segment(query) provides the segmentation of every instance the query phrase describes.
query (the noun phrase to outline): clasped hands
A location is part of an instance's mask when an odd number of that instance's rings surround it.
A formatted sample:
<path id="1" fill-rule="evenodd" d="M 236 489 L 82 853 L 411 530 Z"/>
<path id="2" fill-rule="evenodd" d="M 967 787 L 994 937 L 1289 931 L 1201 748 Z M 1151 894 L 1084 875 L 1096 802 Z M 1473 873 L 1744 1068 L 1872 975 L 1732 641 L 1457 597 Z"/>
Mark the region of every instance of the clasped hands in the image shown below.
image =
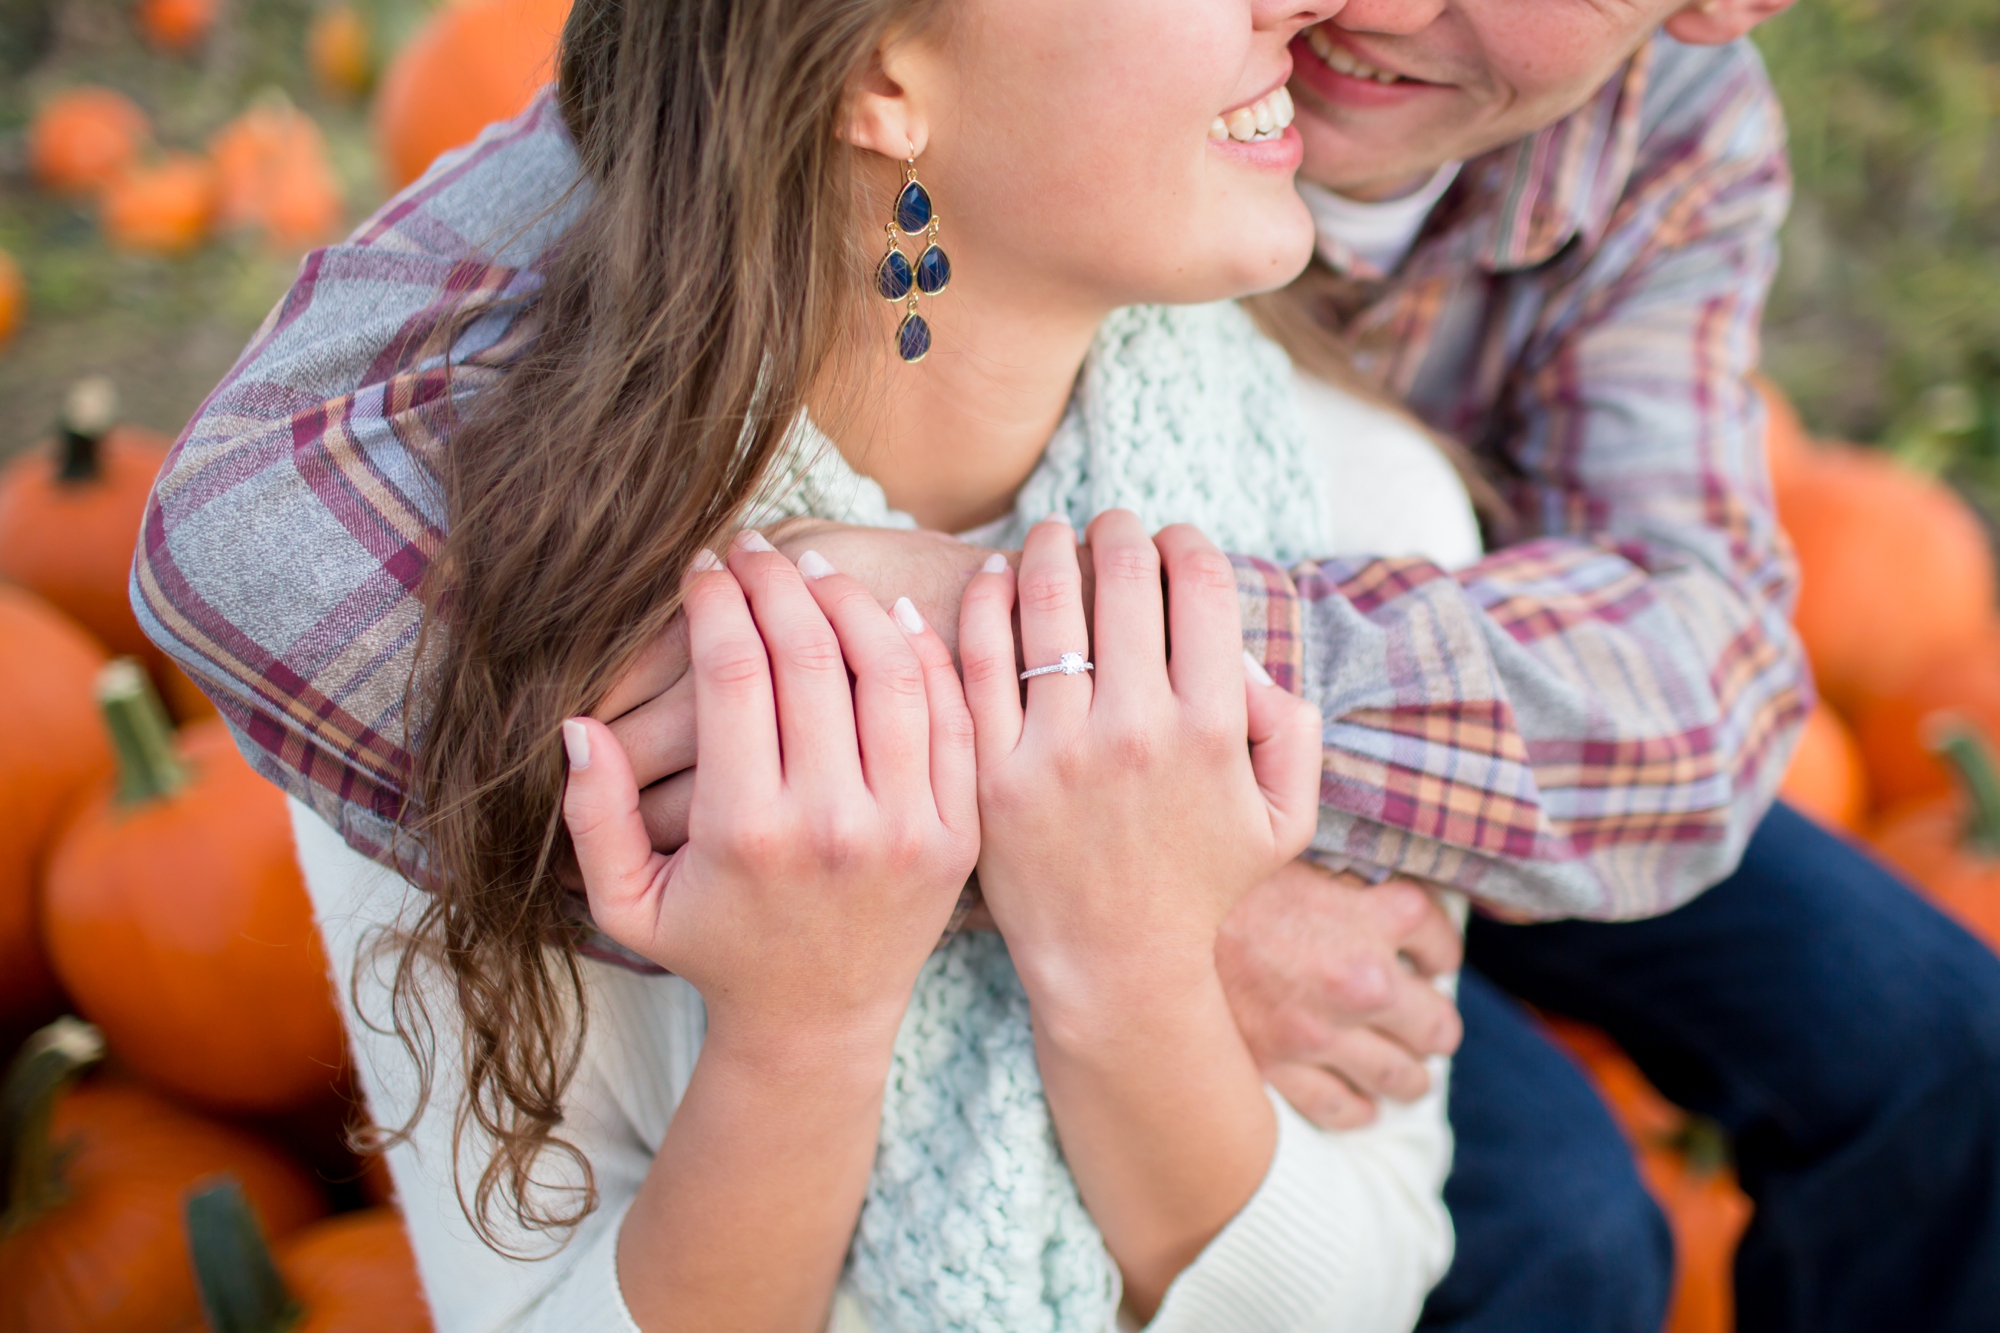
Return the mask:
<path id="1" fill-rule="evenodd" d="M 1265 1078 L 1306 1117 L 1327 1128 L 1350 1128 L 1373 1120 L 1378 1098 L 1406 1101 L 1422 1095 L 1429 1085 L 1424 1058 L 1454 1052 L 1462 1031 L 1456 1008 L 1431 982 L 1458 967 L 1463 953 L 1459 934 L 1425 885 L 1397 878 L 1375 885 L 1298 860 L 1243 896 L 1227 914 L 1217 938 L 1216 966 L 1238 1025 Z M 667 853 L 685 843 L 697 744 L 685 618 L 678 618 L 631 666 L 593 713 L 621 741 L 641 788 L 640 809 L 653 847 Z M 852 527 L 813 520 L 794 522 L 768 534 L 788 558 L 816 549 L 885 604 L 906 594 L 946 647 L 957 655 L 959 610 L 964 590 L 991 552 L 937 534 Z M 1079 562 L 1087 583 L 1094 563 L 1086 557 Z"/>

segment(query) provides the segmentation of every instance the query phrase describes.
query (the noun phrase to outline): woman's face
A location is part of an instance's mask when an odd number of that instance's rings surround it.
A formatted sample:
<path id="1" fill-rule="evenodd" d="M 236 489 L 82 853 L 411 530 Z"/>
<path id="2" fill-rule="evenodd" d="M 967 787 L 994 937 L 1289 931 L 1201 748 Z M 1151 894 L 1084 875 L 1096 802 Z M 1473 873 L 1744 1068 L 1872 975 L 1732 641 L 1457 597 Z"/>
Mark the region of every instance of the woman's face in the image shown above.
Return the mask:
<path id="1" fill-rule="evenodd" d="M 1286 44 L 1300 30 L 1339 11 L 1342 0 L 948 0 L 943 19 L 909 56 L 899 80 L 921 107 L 929 137 L 917 167 L 943 221 L 942 239 L 968 302 L 978 289 L 1035 301 L 1097 307 L 1223 299 L 1278 287 L 1299 273 L 1312 252 L 1312 223 L 1292 184 L 1302 153 L 1285 88 L 1293 63 Z"/>

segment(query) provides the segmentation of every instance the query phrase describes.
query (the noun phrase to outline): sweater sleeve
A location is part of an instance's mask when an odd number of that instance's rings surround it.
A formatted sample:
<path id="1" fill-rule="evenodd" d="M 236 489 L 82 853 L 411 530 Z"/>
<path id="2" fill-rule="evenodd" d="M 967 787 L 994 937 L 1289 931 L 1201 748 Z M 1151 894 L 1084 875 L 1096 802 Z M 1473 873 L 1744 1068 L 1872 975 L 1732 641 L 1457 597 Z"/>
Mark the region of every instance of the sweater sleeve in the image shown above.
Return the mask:
<path id="1" fill-rule="evenodd" d="M 1459 571 L 1418 559 L 1336 558 L 1283 569 L 1248 558 L 1237 561 L 1248 643 L 1277 678 L 1314 699 L 1326 719 L 1319 857 L 1330 864 L 1413 875 L 1462 888 L 1484 903 L 1533 917 L 1633 918 L 1668 911 L 1728 874 L 1773 796 L 1812 692 L 1801 649 L 1788 621 L 1795 571 L 1772 507 L 1762 451 L 1762 412 L 1746 381 L 1789 192 L 1780 112 L 1763 78 L 1746 63 L 1715 89 L 1676 105 L 1619 204 L 1611 230 L 1535 309 L 1536 332 L 1507 370 L 1507 399 L 1490 414 L 1527 538 Z M 1516 286 L 1557 279 L 1529 273 Z"/>
<path id="2" fill-rule="evenodd" d="M 682 980 L 587 966 L 585 972 L 592 1018 L 583 1057 L 565 1103 L 561 1135 L 589 1165 L 599 1206 L 568 1231 L 536 1232 L 514 1223 L 501 1202 L 492 1216 L 497 1236 L 514 1256 L 499 1254 L 475 1233 L 459 1200 L 470 1199 L 491 1142 L 470 1124 L 457 1148 L 458 1180 L 452 1170 L 455 1108 L 462 1094 L 461 1051 L 452 1026 L 443 1020 L 428 1024 L 433 1080 L 428 1103 L 419 1100 L 415 1065 L 388 1022 L 392 957 L 378 956 L 372 945 L 413 910 L 419 890 L 352 849 L 306 806 L 290 803 L 300 860 L 340 994 L 361 1087 L 376 1125 L 393 1131 L 424 1110 L 406 1137 L 387 1149 L 387 1163 L 438 1333 L 640 1333 L 620 1294 L 616 1265 L 619 1232 L 694 1067 L 704 1014 L 697 994 Z M 582 1184 L 574 1159 L 545 1152 L 536 1171 L 550 1201 Z M 432 1018 L 442 1020 L 455 1001 L 440 986 L 428 995 Z"/>
<path id="3" fill-rule="evenodd" d="M 1441 1193 L 1451 1160 L 1451 1136 L 1446 1118 L 1445 1061 L 1432 1061 L 1433 1087 L 1422 1100 L 1406 1105 L 1383 1102 L 1377 1121 L 1357 1131 L 1323 1131 L 1307 1122 L 1273 1091 L 1269 1094 L 1278 1119 L 1278 1143 L 1266 1178 L 1247 1205 L 1175 1281 L 1146 1333 L 1406 1333 L 1415 1326 L 1425 1299 L 1450 1266 L 1454 1233 Z"/>

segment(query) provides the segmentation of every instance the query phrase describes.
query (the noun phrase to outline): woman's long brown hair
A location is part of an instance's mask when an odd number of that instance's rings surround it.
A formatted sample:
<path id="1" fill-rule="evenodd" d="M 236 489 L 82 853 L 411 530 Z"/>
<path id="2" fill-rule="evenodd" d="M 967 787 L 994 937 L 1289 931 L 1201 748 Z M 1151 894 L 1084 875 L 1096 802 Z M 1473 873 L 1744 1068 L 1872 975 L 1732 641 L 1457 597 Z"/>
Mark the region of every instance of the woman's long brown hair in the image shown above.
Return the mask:
<path id="1" fill-rule="evenodd" d="M 426 614 L 408 716 L 422 719 L 411 789 L 429 896 L 401 943 L 392 993 L 393 1026 L 415 1057 L 427 1101 L 435 1050 L 424 995 L 440 969 L 462 1018 L 464 1094 L 453 1142 L 475 1126 L 494 1148 L 464 1206 L 483 1239 L 500 1248 L 495 1209 L 529 1230 L 562 1229 L 583 1218 L 597 1202 L 588 1161 L 560 1136 L 564 1099 L 581 1053 L 586 1011 L 567 891 L 555 874 L 562 851 L 560 721 L 588 709 L 677 611 L 682 571 L 736 522 L 801 409 L 806 391 L 861 303 L 867 266 L 856 225 L 855 153 L 838 138 L 850 84 L 890 33 L 918 25 L 935 0 L 577 0 L 561 38 L 558 104 L 580 154 L 589 203 L 546 262 L 527 351 L 455 430 L 442 471 L 450 525 L 426 587 Z M 568 1158 L 574 1171 L 536 1169 L 544 1152 Z"/>

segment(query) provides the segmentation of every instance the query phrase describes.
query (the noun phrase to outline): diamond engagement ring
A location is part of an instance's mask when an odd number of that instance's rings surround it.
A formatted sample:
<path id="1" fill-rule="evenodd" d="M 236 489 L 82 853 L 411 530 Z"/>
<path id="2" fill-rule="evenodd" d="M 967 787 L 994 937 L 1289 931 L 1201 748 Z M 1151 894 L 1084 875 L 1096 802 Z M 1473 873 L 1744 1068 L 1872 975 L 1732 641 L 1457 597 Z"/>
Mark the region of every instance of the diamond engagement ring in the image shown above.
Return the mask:
<path id="1" fill-rule="evenodd" d="M 1094 669 L 1094 664 L 1086 660 L 1081 652 L 1066 652 L 1061 655 L 1057 664 L 1038 667 L 1022 672 L 1020 678 L 1024 680 L 1034 677 L 1050 674 L 1077 675 Z"/>

